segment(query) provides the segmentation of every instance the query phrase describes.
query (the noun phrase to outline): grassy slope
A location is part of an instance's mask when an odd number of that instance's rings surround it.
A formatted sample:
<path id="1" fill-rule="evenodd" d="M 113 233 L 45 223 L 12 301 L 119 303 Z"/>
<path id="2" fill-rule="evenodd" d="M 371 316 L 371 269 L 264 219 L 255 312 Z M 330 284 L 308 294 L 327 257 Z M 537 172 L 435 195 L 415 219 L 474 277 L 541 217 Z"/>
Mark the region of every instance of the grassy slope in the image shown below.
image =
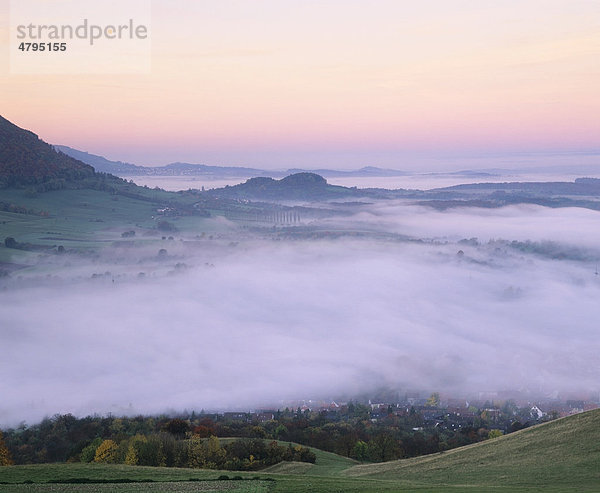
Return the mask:
<path id="1" fill-rule="evenodd" d="M 341 472 L 358 463 L 352 459 L 328 452 L 313 448 L 310 449 L 316 454 L 316 460 L 315 464 L 296 462 L 283 462 L 270 467 L 263 471 L 266 472 L 285 474 L 305 474 L 315 476 L 324 476 L 328 477 L 340 475 Z M 290 442 L 278 442 L 282 445 L 286 445 Z"/>
<path id="2" fill-rule="evenodd" d="M 490 441 L 430 456 L 380 464 L 356 465 L 349 459 L 317 450 L 317 463 L 313 466 L 294 463 L 275 466 L 267 470 L 250 473 L 226 472 L 183 469 L 116 466 L 93 464 L 56 464 L 0 468 L 0 481 L 8 483 L 21 483 L 28 479 L 38 482 L 67 478 L 126 479 L 163 481 L 163 489 L 145 489 L 149 491 L 192 491 L 189 484 L 171 482 L 195 479 L 213 479 L 223 474 L 276 479 L 274 483 L 238 484 L 235 491 L 304 492 L 430 492 L 439 491 L 462 492 L 525 492 L 600 491 L 600 409 L 545 424 Z M 0 491 L 54 491 L 51 487 L 18 485 L 0 485 Z M 78 492 L 105 491 L 96 485 L 78 485 Z M 129 485 L 112 485 L 112 491 L 140 491 Z M 198 490 L 210 487 L 210 483 L 196 483 Z"/>
<path id="3" fill-rule="evenodd" d="M 546 490 L 565 491 L 572 487 L 580 491 L 600 491 L 600 410 L 595 410 L 534 427 L 493 440 L 435 455 L 380 464 L 362 465 L 348 469 L 344 474 L 350 477 L 367 477 L 398 480 L 419 481 L 425 484 L 450 484 L 454 485 L 524 487 L 532 488 L 541 487 Z"/>
<path id="4" fill-rule="evenodd" d="M 137 226 L 148 229 L 155 229 L 157 221 L 157 209 L 174 202 L 181 206 L 190 207 L 199 200 L 198 196 L 144 188 L 126 184 L 116 184 L 122 193 L 114 195 L 109 192 L 89 189 L 67 189 L 40 193 L 32 197 L 25 190 L 13 188 L 0 189 L 0 202 L 26 207 L 37 214 L 43 211 L 48 213 L 48 217 L 32 214 L 25 214 L 0 211 L 0 243 L 8 236 L 14 237 L 17 241 L 41 245 L 49 245 L 62 244 L 66 247 L 100 246 L 97 242 L 104 237 L 107 230 L 122 232 Z M 206 218 L 201 215 L 186 215 L 179 217 L 168 216 L 163 219 L 176 224 L 177 229 L 194 231 L 201 225 L 207 231 L 212 228 L 205 228 Z M 214 216 L 224 215 L 233 205 L 220 202 L 212 204 L 210 209 Z M 244 206 L 235 203 L 235 209 L 245 211 Z M 126 194 L 136 194 L 135 198 Z"/>
<path id="5" fill-rule="evenodd" d="M 60 243 L 60 238 L 66 247 L 76 241 L 93 241 L 93 232 L 113 227 L 131 227 L 138 223 L 152 224 L 152 215 L 157 213 L 152 203 L 140 201 L 124 197 L 115 197 L 106 192 L 90 190 L 65 190 L 49 192 L 24 200 L 22 190 L 1 190 L 0 199 L 16 203 L 26 203 L 28 207 L 37 211 L 49 211 L 50 217 L 0 212 L 2 238 L 12 236 L 21 242 L 28 242 L 40 245 Z M 46 240 L 50 237 L 56 239 Z"/>
<path id="6" fill-rule="evenodd" d="M 260 471 L 261 473 L 265 472 L 291 474 L 307 474 L 321 476 L 337 476 L 343 471 L 359 463 L 352 459 L 329 452 L 314 448 L 308 447 L 315 453 L 316 459 L 315 464 L 299 462 L 283 462 L 269 467 Z M 220 438 L 220 443 L 223 445 L 240 439 L 233 437 L 231 438 Z M 288 445 L 297 446 L 297 443 L 278 440 L 274 440 L 281 446 L 287 447 Z M 267 443 L 274 441 L 271 439 L 263 439 Z"/>
<path id="7" fill-rule="evenodd" d="M 109 192 L 87 189 L 68 189 L 41 193 L 31 197 L 27 196 L 25 191 L 18 189 L 2 189 L 0 193 L 0 200 L 25 206 L 37 211 L 44 210 L 49 212 L 51 217 L 57 217 L 84 221 L 91 221 L 101 219 L 109 224 L 125 224 L 129 222 L 147 220 L 156 213 L 156 204 L 166 199 L 165 192 L 142 189 L 151 201 L 143 201 L 121 195 L 113 195 Z"/>
<path id="8" fill-rule="evenodd" d="M 64 190 L 41 193 L 34 197 L 27 197 L 24 190 L 16 189 L 0 189 L 0 201 L 22 205 L 37 212 L 46 211 L 50 216 L 15 213 L 0 211 L 0 263 L 4 262 L 25 265 L 35 264 L 40 252 L 4 248 L 4 238 L 13 237 L 20 243 L 29 243 L 41 248 L 61 245 L 68 249 L 94 249 L 122 239 L 120 233 L 138 227 L 148 230 L 156 228 L 156 209 L 164 202 L 178 197 L 174 194 L 162 191 L 137 188 L 135 193 L 140 193 L 153 201 L 141 200 L 121 195 L 116 196 L 107 192 L 86 189 L 82 190 Z M 211 228 L 205 228 L 206 219 L 199 216 L 180 217 L 165 217 L 170 222 L 176 224 L 178 228 L 191 231 L 207 231 Z M 150 239 L 138 235 L 134 240 L 138 242 Z M 192 203 L 194 199 L 186 196 L 181 202 Z M 156 235 L 164 234 L 157 231 Z"/>

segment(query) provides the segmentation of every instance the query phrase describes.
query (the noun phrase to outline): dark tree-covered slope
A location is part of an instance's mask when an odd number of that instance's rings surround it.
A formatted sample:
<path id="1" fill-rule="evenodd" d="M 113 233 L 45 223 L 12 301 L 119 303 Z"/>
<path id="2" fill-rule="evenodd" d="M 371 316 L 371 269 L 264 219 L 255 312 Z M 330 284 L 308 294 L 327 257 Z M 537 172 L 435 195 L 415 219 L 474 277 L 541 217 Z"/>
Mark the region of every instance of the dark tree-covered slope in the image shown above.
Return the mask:
<path id="1" fill-rule="evenodd" d="M 39 139 L 37 135 L 21 128 L 0 116 L 0 187 L 32 185 L 43 183 L 51 180 L 62 179 L 70 181 L 79 180 L 94 176 L 94 168 L 57 151 L 50 145 Z"/>

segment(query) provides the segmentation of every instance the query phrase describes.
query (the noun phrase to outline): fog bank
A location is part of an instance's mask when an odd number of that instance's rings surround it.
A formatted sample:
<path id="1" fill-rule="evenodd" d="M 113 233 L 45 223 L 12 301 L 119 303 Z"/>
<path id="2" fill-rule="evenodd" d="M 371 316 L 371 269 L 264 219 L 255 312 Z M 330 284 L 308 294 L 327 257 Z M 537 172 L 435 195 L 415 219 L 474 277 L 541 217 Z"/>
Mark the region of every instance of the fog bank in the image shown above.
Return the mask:
<path id="1" fill-rule="evenodd" d="M 598 333 L 600 283 L 587 262 L 551 259 L 503 246 L 429 242 L 421 243 L 341 239 L 332 241 L 247 241 L 221 255 L 210 252 L 212 267 L 206 265 L 208 256 L 202 249 L 187 254 L 185 269 L 157 278 L 67 282 L 36 288 L 9 288 L 0 294 L 0 344 L 4 351 L 0 364 L 0 426 L 35 421 L 55 413 L 154 413 L 172 410 L 245 409 L 278 404 L 282 399 L 331 398 L 386 386 L 399 389 L 417 388 L 447 391 L 468 391 L 514 389 L 550 392 L 554 390 L 597 389 L 600 375 L 600 345 Z M 392 212 L 389 206 L 346 220 L 362 222 L 368 214 L 371 225 L 422 235 L 477 236 L 485 232 L 510 239 L 510 235 L 551 239 L 564 224 L 582 233 L 572 241 L 592 246 L 598 233 L 585 230 L 598 216 L 574 211 L 559 224 L 542 216 L 556 213 L 550 210 L 519 215 L 518 210 L 436 213 Z"/>

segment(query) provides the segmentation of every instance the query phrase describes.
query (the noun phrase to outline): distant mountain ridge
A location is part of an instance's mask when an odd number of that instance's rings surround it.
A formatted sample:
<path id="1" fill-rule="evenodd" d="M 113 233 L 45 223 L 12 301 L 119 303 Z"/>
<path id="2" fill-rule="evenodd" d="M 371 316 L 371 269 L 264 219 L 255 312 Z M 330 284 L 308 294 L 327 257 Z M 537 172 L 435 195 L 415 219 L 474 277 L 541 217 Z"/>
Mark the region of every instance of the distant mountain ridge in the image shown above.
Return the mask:
<path id="1" fill-rule="evenodd" d="M 66 154 L 82 161 L 92 166 L 98 171 L 110 173 L 120 176 L 179 176 L 183 175 L 204 176 L 213 176 L 218 177 L 225 176 L 238 177 L 265 176 L 266 171 L 258 169 L 244 167 L 222 166 L 212 166 L 201 164 L 197 164 L 177 162 L 171 163 L 164 166 L 153 167 L 137 165 L 120 161 L 112 161 L 104 157 L 75 149 L 64 145 L 54 145 L 55 148 Z"/>
<path id="2" fill-rule="evenodd" d="M 114 174 L 142 174 L 144 169 L 143 167 L 132 164 L 119 161 L 111 161 L 101 156 L 95 155 L 66 146 L 60 145 L 55 145 L 52 147 L 61 152 L 93 167 L 96 171 Z"/>
<path id="3" fill-rule="evenodd" d="M 359 169 L 346 171 L 342 170 L 322 169 L 309 170 L 295 168 L 284 170 L 268 170 L 248 167 L 232 166 L 214 166 L 210 165 L 176 162 L 162 166 L 154 167 L 137 165 L 120 161 L 112 161 L 104 157 L 62 145 L 55 145 L 54 147 L 64 153 L 92 166 L 98 171 L 124 176 L 201 176 L 213 178 L 243 178 L 260 177 L 283 178 L 288 175 L 300 173 L 314 173 L 328 178 L 341 177 L 388 177 L 405 176 L 410 174 L 404 171 L 367 166 Z"/>

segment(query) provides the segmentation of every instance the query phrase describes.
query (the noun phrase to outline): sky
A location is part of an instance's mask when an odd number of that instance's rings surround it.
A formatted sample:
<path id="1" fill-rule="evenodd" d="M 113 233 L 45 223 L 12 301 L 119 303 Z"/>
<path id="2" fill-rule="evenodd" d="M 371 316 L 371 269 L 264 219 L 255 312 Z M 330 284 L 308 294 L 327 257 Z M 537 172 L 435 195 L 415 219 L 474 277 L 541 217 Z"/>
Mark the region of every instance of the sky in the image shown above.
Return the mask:
<path id="1" fill-rule="evenodd" d="M 179 161 L 219 165 L 241 165 L 267 168 L 320 167 L 348 169 L 371 166 L 418 170 L 460 169 L 462 160 L 479 156 L 478 167 L 498 166 L 494 156 L 537 155 L 536 166 L 554 153 L 575 163 L 581 153 L 594 155 L 589 163 L 600 164 L 600 2 L 593 0 L 424 0 L 419 2 L 396 0 L 255 0 L 155 0 L 151 2 L 151 70 L 138 74 L 11 74 L 9 59 L 9 1 L 0 0 L 0 114 L 22 127 L 30 129 L 49 142 L 66 145 L 114 159 L 150 166 Z"/>

